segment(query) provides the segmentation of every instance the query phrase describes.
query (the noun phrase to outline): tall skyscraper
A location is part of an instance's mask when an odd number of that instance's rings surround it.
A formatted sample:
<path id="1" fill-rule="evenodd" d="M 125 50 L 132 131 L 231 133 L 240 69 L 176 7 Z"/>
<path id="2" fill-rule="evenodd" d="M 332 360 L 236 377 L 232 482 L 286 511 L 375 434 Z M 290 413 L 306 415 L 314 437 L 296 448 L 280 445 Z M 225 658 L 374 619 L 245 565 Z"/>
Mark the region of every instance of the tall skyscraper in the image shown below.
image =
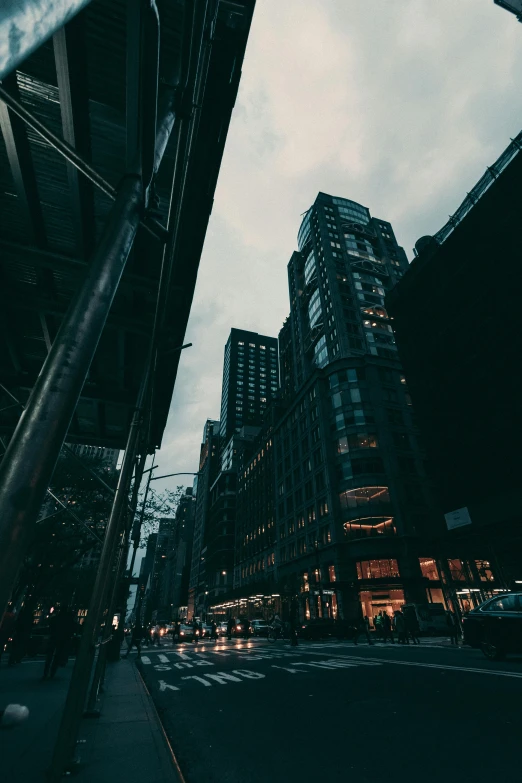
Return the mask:
<path id="1" fill-rule="evenodd" d="M 244 426 L 260 426 L 264 412 L 273 395 L 278 392 L 278 369 L 277 338 L 261 335 L 257 333 L 233 328 L 225 346 L 222 390 L 220 435 L 222 449 L 226 446 L 232 434 Z"/>
<path id="2" fill-rule="evenodd" d="M 303 219 L 298 235 L 298 250 L 292 254 L 288 267 L 291 312 L 280 334 L 281 375 L 287 410 L 274 427 L 277 537 L 276 565 L 278 583 L 302 595 L 304 616 L 353 616 L 361 610 L 370 618 L 382 609 L 392 612 L 408 600 L 443 600 L 439 582 L 427 592 L 430 552 L 425 552 L 422 534 L 434 532 L 430 485 L 425 472 L 424 459 L 384 297 L 408 267 L 406 255 L 396 240 L 390 222 L 372 217 L 368 209 L 352 201 L 320 193 Z"/>
<path id="3" fill-rule="evenodd" d="M 205 424 L 200 453 L 199 471 L 195 485 L 196 491 L 196 499 L 193 541 L 188 594 L 188 616 L 200 615 L 203 609 L 206 586 L 205 558 L 206 552 L 205 538 L 210 496 L 210 489 L 218 472 L 219 464 L 219 434 L 220 422 L 208 419 Z"/>

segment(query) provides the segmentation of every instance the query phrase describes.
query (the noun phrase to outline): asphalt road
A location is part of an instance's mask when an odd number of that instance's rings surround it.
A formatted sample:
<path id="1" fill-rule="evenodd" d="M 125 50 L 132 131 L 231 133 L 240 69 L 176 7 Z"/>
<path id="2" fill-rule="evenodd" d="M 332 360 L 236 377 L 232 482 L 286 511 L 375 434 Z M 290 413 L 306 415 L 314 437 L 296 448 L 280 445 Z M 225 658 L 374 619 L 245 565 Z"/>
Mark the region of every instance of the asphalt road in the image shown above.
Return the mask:
<path id="1" fill-rule="evenodd" d="M 333 641 L 300 644 L 297 649 L 280 642 L 273 644 L 264 641 L 220 642 L 217 646 L 185 644 L 145 650 L 139 665 L 187 783 L 298 783 L 337 782 L 378 783 L 389 780 L 446 783 L 481 780 L 519 779 L 522 732 L 522 659 L 490 663 L 477 650 L 439 646 L 367 645 Z"/>

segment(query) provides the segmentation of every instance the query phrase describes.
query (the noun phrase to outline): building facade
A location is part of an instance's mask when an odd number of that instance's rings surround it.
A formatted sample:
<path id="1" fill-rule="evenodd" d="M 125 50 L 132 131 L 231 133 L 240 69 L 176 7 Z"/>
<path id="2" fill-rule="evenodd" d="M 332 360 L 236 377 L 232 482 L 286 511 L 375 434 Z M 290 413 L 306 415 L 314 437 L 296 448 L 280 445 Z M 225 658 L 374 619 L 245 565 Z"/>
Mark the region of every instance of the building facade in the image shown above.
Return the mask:
<path id="1" fill-rule="evenodd" d="M 232 329 L 224 350 L 224 358 L 221 409 L 220 430 L 222 449 L 225 447 L 233 433 L 245 426 L 260 426 L 264 412 L 279 387 L 278 372 L 277 339 L 246 330 Z"/>
<path id="2" fill-rule="evenodd" d="M 206 568 L 205 564 L 206 554 L 205 536 L 209 509 L 210 489 L 219 471 L 220 422 L 208 419 L 205 425 L 200 452 L 199 471 L 195 484 L 196 492 L 194 530 L 188 596 L 188 617 L 201 616 L 205 607 L 206 595 Z"/>
<path id="3" fill-rule="evenodd" d="M 274 429 L 277 545 L 276 550 L 277 578 L 282 592 L 301 594 L 301 617 L 340 616 L 353 619 L 362 611 L 370 619 L 382 610 L 395 611 L 406 601 L 442 601 L 442 584 L 429 588 L 426 564 L 431 558 L 424 539 L 441 521 L 433 512 L 430 486 L 407 385 L 398 356 L 391 321 L 385 306 L 385 296 L 408 269 L 408 262 L 389 222 L 372 217 L 368 209 L 354 202 L 320 193 L 304 218 L 298 234 L 298 251 L 293 253 L 288 266 L 290 314 L 280 334 L 282 395 L 290 403 Z"/>
<path id="4" fill-rule="evenodd" d="M 517 358 L 522 351 L 522 338 L 518 323 L 518 296 L 521 280 L 519 218 L 522 202 L 519 185 L 522 177 L 522 132 L 482 177 L 447 224 L 432 237 L 424 237 L 416 243 L 417 255 L 403 280 L 388 297 L 398 343 L 437 488 L 437 504 L 446 521 L 444 532 L 438 543 L 442 559 L 458 579 L 447 576 L 465 609 L 487 596 L 488 587 L 518 589 L 522 580 L 521 547 L 522 503 L 519 488 L 522 462 L 517 434 L 522 424 Z M 468 585 L 461 585 L 467 573 Z"/>

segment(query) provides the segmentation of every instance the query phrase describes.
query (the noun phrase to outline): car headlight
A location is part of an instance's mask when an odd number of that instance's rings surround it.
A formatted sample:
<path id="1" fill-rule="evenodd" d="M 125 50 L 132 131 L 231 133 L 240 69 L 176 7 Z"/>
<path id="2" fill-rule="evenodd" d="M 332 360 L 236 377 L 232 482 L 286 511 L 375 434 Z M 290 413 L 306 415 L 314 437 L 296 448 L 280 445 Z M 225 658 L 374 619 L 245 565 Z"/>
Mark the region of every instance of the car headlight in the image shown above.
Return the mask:
<path id="1" fill-rule="evenodd" d="M 185 632 L 181 631 L 180 634 L 180 636 L 184 636 L 185 634 Z"/>

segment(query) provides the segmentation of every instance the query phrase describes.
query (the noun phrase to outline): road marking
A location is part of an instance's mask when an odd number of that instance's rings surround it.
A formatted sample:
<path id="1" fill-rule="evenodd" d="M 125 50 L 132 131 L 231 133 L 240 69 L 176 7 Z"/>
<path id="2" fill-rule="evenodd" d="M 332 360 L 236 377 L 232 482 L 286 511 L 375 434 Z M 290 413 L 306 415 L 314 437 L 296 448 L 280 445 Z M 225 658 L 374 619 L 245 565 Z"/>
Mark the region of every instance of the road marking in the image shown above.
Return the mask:
<path id="1" fill-rule="evenodd" d="M 172 667 L 168 665 L 163 664 L 153 665 L 154 670 L 159 671 L 168 671 L 172 670 Z"/>
<path id="2" fill-rule="evenodd" d="M 175 691 L 179 691 L 180 690 L 178 687 L 170 685 L 163 680 L 159 680 L 159 686 L 160 692 L 162 692 L 168 689 Z"/>
<path id="3" fill-rule="evenodd" d="M 227 684 L 227 681 L 241 682 L 241 679 L 237 677 L 224 672 L 220 672 L 215 674 L 210 674 L 204 675 L 208 678 L 210 678 L 220 684 L 225 685 Z"/>
<path id="4" fill-rule="evenodd" d="M 274 668 L 283 670 L 288 672 L 292 674 L 302 673 L 302 671 L 295 669 L 284 667 L 276 665 L 272 665 L 271 668 Z"/>
<path id="5" fill-rule="evenodd" d="M 140 656 L 142 657 L 138 659 L 145 665 L 150 665 L 151 663 L 151 659 L 147 656 Z"/>
<path id="6" fill-rule="evenodd" d="M 165 655 L 163 654 L 159 654 L 158 657 L 161 662 L 166 663 L 170 663 L 170 662 L 169 658 Z"/>
<path id="7" fill-rule="evenodd" d="M 192 679 L 197 681 L 207 687 L 212 687 L 212 684 L 210 683 L 202 677 L 201 677 L 193 675 L 192 676 L 188 676 L 181 678 L 184 680 L 190 680 Z"/>
<path id="8" fill-rule="evenodd" d="M 459 671 L 509 677 L 513 678 L 522 679 L 522 673 L 513 672 L 509 672 L 498 670 L 484 669 L 473 667 L 454 666 L 441 664 L 436 664 L 408 661 L 400 661 L 392 659 L 383 659 L 379 658 L 365 659 L 358 659 L 352 656 L 343 656 L 344 659 L 353 660 L 360 662 L 369 661 L 373 663 L 385 663 L 426 668 L 431 668 L 452 671 Z"/>
<path id="9" fill-rule="evenodd" d="M 193 668 L 193 664 L 192 663 L 184 662 L 177 662 L 173 664 L 177 669 L 192 668 Z"/>
<path id="10" fill-rule="evenodd" d="M 236 669 L 237 670 L 232 670 L 233 674 L 237 674 L 247 679 L 258 679 L 265 678 L 266 675 L 259 672 L 255 672 L 250 670 Z"/>

